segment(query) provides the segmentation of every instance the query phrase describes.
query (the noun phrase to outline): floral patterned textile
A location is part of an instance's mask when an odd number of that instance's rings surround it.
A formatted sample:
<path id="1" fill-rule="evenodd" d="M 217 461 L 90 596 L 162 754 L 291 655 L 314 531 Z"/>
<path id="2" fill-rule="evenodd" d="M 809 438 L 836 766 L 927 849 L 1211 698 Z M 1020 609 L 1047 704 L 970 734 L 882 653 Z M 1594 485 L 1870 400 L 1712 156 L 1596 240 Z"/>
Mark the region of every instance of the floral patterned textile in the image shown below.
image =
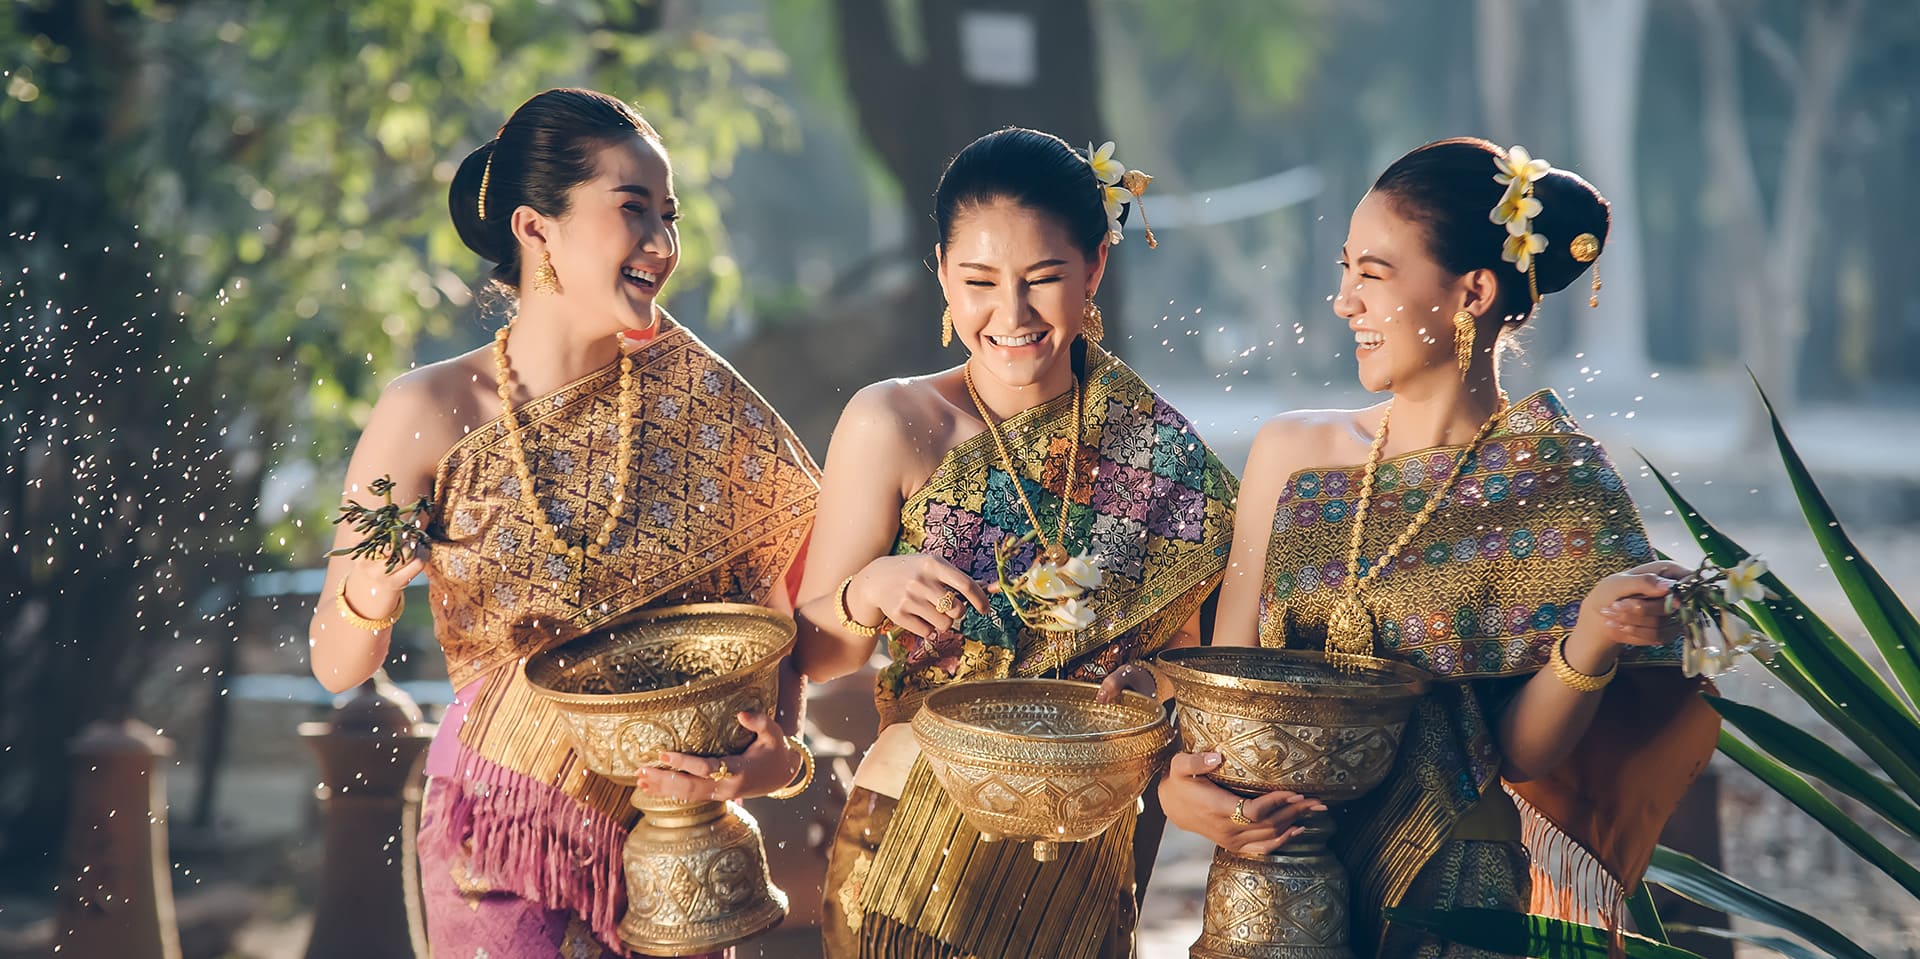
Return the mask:
<path id="1" fill-rule="evenodd" d="M 1414 664 L 1441 680 L 1419 704 L 1404 733 L 1397 764 L 1385 784 L 1343 811 L 1333 846 L 1352 874 L 1357 949 L 1364 956 L 1379 945 L 1381 908 L 1424 895 L 1455 896 L 1456 889 L 1415 879 L 1456 851 L 1452 830 L 1483 798 L 1500 792 L 1501 753 L 1495 736 L 1502 714 L 1523 680 L 1546 665 L 1556 644 L 1573 631 L 1584 597 L 1600 579 L 1656 558 L 1623 481 L 1600 444 L 1582 434 L 1557 396 L 1542 390 L 1510 408 L 1471 455 L 1459 447 L 1423 450 L 1379 462 L 1362 545 L 1362 573 L 1379 561 L 1466 456 L 1459 480 L 1415 542 L 1410 542 L 1362 594 L 1374 624 L 1375 654 Z M 1565 890 L 1600 888 L 1588 872 L 1636 883 L 1664 821 L 1712 750 L 1717 722 L 1679 671 L 1678 637 L 1666 646 L 1627 648 L 1592 726 L 1570 758 L 1550 776 L 1509 787 L 1553 828 L 1528 826 L 1527 835 L 1558 837 L 1553 870 L 1535 873 L 1534 889 L 1549 901 L 1566 901 Z M 1259 613 L 1261 645 L 1324 650 L 1329 617 L 1343 590 L 1364 466 L 1301 470 L 1287 480 L 1275 510 Z M 1524 871 L 1500 887 L 1525 887 Z M 1523 837 L 1517 828 L 1509 838 L 1516 852 Z"/>
<path id="2" fill-rule="evenodd" d="M 1092 554 L 1106 581 L 1091 597 L 1098 619 L 1078 634 L 1040 632 L 1023 626 L 1004 597 L 994 596 L 989 615 L 968 611 L 955 630 L 924 639 L 903 633 L 888 642 L 892 662 L 877 680 L 882 725 L 910 718 L 923 694 L 944 683 L 974 678 L 1055 674 L 1096 681 L 1121 663 L 1157 652 L 1194 613 L 1225 570 L 1238 483 L 1178 411 L 1161 399 L 1121 361 L 1095 347 L 1088 352 L 1084 407 L 1085 425 L 1068 512 L 1066 547 Z M 1020 483 L 1045 526 L 1042 536 L 1054 540 L 1073 445 L 1072 396 L 1067 394 L 1011 417 L 1001 426 L 1019 476 L 1008 474 L 989 435 L 982 433 L 951 449 L 921 489 L 903 504 L 895 552 L 937 554 L 982 583 L 995 581 L 994 549 L 1002 540 L 1024 536 L 1033 526 L 1014 484 Z M 1039 548 L 1029 542 L 1015 557 L 1008 572 L 1017 575 L 1031 565 Z"/>
<path id="3" fill-rule="evenodd" d="M 1465 466 L 1447 502 L 1432 516 L 1419 541 L 1409 544 L 1364 594 L 1377 624 L 1377 650 L 1448 679 L 1522 674 L 1544 667 L 1554 644 L 1575 625 L 1584 595 L 1600 577 L 1655 559 L 1653 551 L 1618 472 L 1599 443 L 1577 433 L 1571 418 L 1554 394 L 1543 390 L 1509 409 Z M 1290 646 L 1324 643 L 1325 620 L 1345 581 L 1352 528 L 1364 467 L 1302 470 L 1286 483 L 1275 511 L 1261 610 L 1261 636 L 1285 633 Z M 1377 470 L 1360 564 L 1364 575 L 1449 478 L 1461 449 L 1441 447 L 1383 460 Z M 1628 661 L 1679 662 L 1678 643 L 1633 653 Z"/>

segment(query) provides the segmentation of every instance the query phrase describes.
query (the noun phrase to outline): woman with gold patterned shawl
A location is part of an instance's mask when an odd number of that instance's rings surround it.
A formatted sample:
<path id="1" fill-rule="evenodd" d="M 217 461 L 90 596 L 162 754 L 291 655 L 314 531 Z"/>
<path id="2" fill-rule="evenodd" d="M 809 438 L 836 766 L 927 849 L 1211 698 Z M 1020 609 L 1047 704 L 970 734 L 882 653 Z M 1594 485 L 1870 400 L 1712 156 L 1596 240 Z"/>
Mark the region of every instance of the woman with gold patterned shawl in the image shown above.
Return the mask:
<path id="1" fill-rule="evenodd" d="M 862 763 L 830 852 L 822 932 L 830 957 L 1085 957 L 1130 955 L 1133 919 L 1160 832 L 1158 816 L 1127 817 L 1100 836 L 1039 864 L 1021 844 L 984 844 L 929 775 L 907 723 L 930 691 L 951 683 L 1014 676 L 1053 676 L 1093 681 L 1164 648 L 1197 642 L 1200 609 L 1225 566 L 1236 483 L 1182 416 L 1100 346 L 1101 316 L 1093 301 L 1119 229 L 1121 169 L 1107 147 L 1085 158 L 1054 135 L 1008 128 L 974 141 L 951 162 L 936 193 L 939 277 L 949 303 L 942 338 L 957 338 L 970 353 L 964 365 L 941 373 L 869 385 L 850 401 L 834 433 L 822 485 L 821 514 L 803 580 L 797 662 L 816 682 L 853 672 L 869 660 L 883 631 L 890 662 L 878 675 L 876 698 L 883 732 Z M 1091 598 L 1096 619 L 1074 633 L 1025 628 L 1002 594 L 990 593 L 996 545 L 1032 535 L 1008 566 L 1014 576 L 1048 553 L 1090 554 L 1105 578 Z"/>
<path id="2" fill-rule="evenodd" d="M 386 388 L 348 467 L 349 500 L 387 473 L 405 501 L 424 494 L 432 504 L 423 554 L 390 571 L 378 559 L 333 558 L 312 627 L 312 669 L 329 690 L 350 689 L 382 664 L 407 581 L 425 568 L 434 625 L 457 696 L 427 757 L 428 785 L 419 831 L 423 897 L 433 955 L 445 959 L 625 955 L 616 927 L 626 904 L 620 848 L 635 815 L 626 788 L 584 770 L 549 706 L 532 699 L 519 668 L 525 657 L 660 604 L 731 600 L 790 609 L 790 572 L 807 536 L 817 493 L 816 468 L 783 421 L 725 361 L 667 316 L 655 299 L 679 259 L 671 169 L 657 134 L 626 103 L 588 90 L 550 90 L 531 99 L 461 165 L 449 192 L 454 223 L 471 249 L 497 265 L 491 276 L 518 308 L 491 346 L 405 374 Z M 779 717 L 746 714 L 757 739 L 715 780 L 712 760 L 669 755 L 674 768 L 648 771 L 640 788 L 678 798 L 734 798 L 772 793 L 800 773 L 803 759 L 786 737 L 797 727 L 798 674 L 785 667 Z"/>
<path id="3" fill-rule="evenodd" d="M 1610 226 L 1607 202 L 1582 178 L 1481 140 L 1456 139 L 1421 147 L 1389 166 L 1352 215 L 1335 310 L 1352 328 L 1361 384 L 1392 398 L 1367 410 L 1290 412 L 1262 427 L 1252 452 L 1218 619 L 1216 644 L 1281 646 L 1401 660 L 1429 671 L 1436 681 L 1410 721 L 1390 780 L 1343 812 L 1332 844 L 1352 877 L 1353 948 L 1362 956 L 1472 956 L 1485 954 L 1382 923 L 1384 906 L 1528 908 L 1580 919 L 1618 921 L 1622 895 L 1640 880 L 1662 825 L 1714 749 L 1717 721 L 1679 669 L 1678 623 L 1662 613 L 1665 594 L 1686 569 L 1655 557 L 1613 462 L 1548 390 L 1509 404 L 1495 368 L 1505 338 L 1533 316 L 1539 296 L 1566 288 L 1599 256 Z M 1296 834 L 1293 819 L 1317 801 L 1281 792 L 1241 802 L 1202 777 L 1218 755 L 1177 756 L 1160 796 L 1174 823 L 1250 855 L 1272 851 Z"/>

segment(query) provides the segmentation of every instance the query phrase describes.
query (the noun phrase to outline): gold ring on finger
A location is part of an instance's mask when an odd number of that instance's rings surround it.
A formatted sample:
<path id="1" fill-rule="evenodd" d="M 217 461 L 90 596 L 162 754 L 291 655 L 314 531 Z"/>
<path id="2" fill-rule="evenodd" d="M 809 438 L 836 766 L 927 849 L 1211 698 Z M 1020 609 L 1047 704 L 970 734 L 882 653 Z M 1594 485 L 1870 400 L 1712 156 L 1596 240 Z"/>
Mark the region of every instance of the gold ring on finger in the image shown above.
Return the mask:
<path id="1" fill-rule="evenodd" d="M 1243 798 L 1237 802 L 1234 810 L 1230 817 L 1231 822 L 1241 825 L 1251 825 L 1252 821 L 1244 815 L 1244 808 L 1247 800 Z"/>
<path id="2" fill-rule="evenodd" d="M 946 590 L 935 604 L 935 609 L 943 614 L 951 613 L 958 604 L 960 597 L 958 592 L 951 590 Z"/>
<path id="3" fill-rule="evenodd" d="M 719 761 L 717 769 L 708 774 L 708 778 L 715 782 L 719 782 L 724 780 L 730 776 L 731 772 L 727 765 L 724 761 Z"/>

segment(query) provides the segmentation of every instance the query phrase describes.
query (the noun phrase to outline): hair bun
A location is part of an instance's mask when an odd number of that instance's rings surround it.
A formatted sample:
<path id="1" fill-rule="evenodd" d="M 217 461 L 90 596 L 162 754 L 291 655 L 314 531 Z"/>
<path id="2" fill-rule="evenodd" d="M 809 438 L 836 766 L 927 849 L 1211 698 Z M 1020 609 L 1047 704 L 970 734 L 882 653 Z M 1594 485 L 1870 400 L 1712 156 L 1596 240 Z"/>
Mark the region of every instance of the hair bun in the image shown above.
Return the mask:
<path id="1" fill-rule="evenodd" d="M 494 217 L 483 221 L 480 216 L 482 182 L 487 179 L 487 165 L 499 141 L 497 137 L 472 150 L 458 167 L 449 188 L 449 208 L 451 219 L 463 243 L 481 258 L 496 264 L 505 263 L 508 256 L 508 245 L 513 242 L 505 213 L 510 211 L 493 210 Z"/>
<path id="2" fill-rule="evenodd" d="M 1590 183 L 1576 174 L 1557 168 L 1534 182 L 1534 196 L 1541 204 L 1541 213 L 1533 219 L 1533 231 L 1548 239 L 1548 248 L 1535 258 L 1537 287 L 1542 296 L 1558 292 L 1569 286 L 1591 266 L 1594 259 L 1605 250 L 1610 228 L 1610 204 Z M 1591 236 L 1597 245 L 1585 260 L 1576 256 L 1575 242 L 1581 236 Z"/>

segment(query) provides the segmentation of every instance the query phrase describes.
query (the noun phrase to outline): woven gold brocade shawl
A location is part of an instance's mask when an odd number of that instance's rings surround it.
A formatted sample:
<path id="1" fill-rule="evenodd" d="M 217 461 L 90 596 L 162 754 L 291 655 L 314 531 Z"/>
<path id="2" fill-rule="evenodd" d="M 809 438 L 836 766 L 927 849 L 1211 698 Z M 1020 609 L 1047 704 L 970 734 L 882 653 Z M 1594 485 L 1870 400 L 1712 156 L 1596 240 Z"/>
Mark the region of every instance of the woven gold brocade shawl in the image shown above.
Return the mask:
<path id="1" fill-rule="evenodd" d="M 1416 711 L 1389 782 L 1358 803 L 1336 841 L 1354 874 L 1357 921 L 1372 926 L 1379 907 L 1397 903 L 1419 871 L 1484 791 L 1499 788 L 1498 715 L 1483 714 L 1489 679 L 1529 675 L 1545 665 L 1555 644 L 1574 627 L 1586 592 L 1601 578 L 1654 559 L 1653 551 L 1620 476 L 1599 444 L 1583 435 L 1556 396 L 1544 390 L 1511 407 L 1468 461 L 1453 492 L 1422 532 L 1363 595 L 1375 622 L 1375 653 L 1419 666 L 1443 681 Z M 1678 643 L 1664 647 L 1628 649 L 1592 727 L 1570 759 L 1549 778 L 1512 787 L 1553 826 L 1629 888 L 1643 872 L 1661 826 L 1714 748 L 1717 721 L 1678 669 Z M 1323 650 L 1328 616 L 1344 582 L 1362 467 L 1304 470 L 1289 478 L 1275 512 L 1260 610 L 1261 644 Z M 1378 560 L 1448 477 L 1461 448 L 1423 450 L 1380 462 L 1363 538 L 1363 565 Z"/>
<path id="2" fill-rule="evenodd" d="M 633 374 L 639 401 L 629 477 L 615 477 L 619 375 L 616 363 L 515 409 L 537 500 L 563 539 L 598 533 L 618 483 L 630 483 L 616 526 L 600 559 L 587 561 L 583 577 L 564 555 L 549 553 L 523 503 L 503 421 L 497 418 L 469 433 L 445 455 L 436 473 L 428 578 L 436 632 L 456 690 L 482 676 L 491 677 L 461 732 L 461 741 L 487 759 L 580 795 L 582 774 L 525 688 L 516 665 L 529 654 L 618 623 L 635 609 L 666 602 L 726 601 L 766 603 L 779 587 L 808 535 L 817 496 L 817 468 L 783 420 L 725 361 L 677 324 L 635 353 Z M 610 795 L 603 804 L 624 815 Z"/>
<path id="3" fill-rule="evenodd" d="M 970 679 L 1049 675 L 1097 681 L 1122 662 L 1155 654 L 1191 617 L 1224 574 L 1239 483 L 1182 416 L 1117 358 L 1094 346 L 1087 354 L 1082 434 L 1065 543 L 1070 552 L 1088 552 L 1103 571 L 1105 582 L 1092 596 L 1095 624 L 1076 633 L 1048 633 L 1023 626 L 1003 596 L 994 595 L 987 615 L 968 610 L 955 630 L 924 639 L 903 633 L 889 639 L 891 663 L 877 678 L 878 705 L 883 725 L 910 720 L 925 694 L 942 685 Z M 1033 525 L 1013 484 L 1020 483 L 1053 541 L 1075 432 L 1070 392 L 1008 418 L 1001 426 L 1019 476 L 1009 475 L 988 432 L 979 434 L 949 450 L 923 487 L 903 502 L 895 554 L 926 553 L 946 560 L 981 583 L 995 582 L 995 544 L 1027 533 Z M 1009 575 L 1024 573 L 1040 550 L 1029 543 L 1009 563 Z"/>

